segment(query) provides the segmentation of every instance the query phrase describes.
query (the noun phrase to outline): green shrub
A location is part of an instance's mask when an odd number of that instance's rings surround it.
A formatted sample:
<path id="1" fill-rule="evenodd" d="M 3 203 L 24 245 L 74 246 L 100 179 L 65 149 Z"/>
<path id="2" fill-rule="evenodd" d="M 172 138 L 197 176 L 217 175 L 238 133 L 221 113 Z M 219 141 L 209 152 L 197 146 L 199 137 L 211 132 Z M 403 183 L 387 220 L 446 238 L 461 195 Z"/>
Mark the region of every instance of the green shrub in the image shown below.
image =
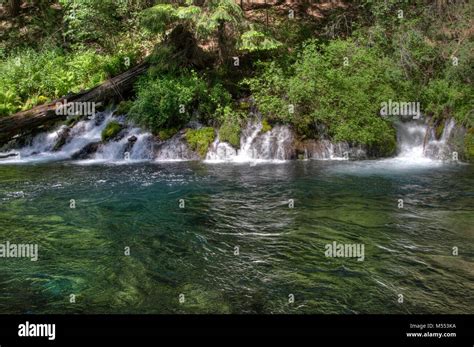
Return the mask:
<path id="1" fill-rule="evenodd" d="M 195 73 L 188 76 L 179 76 L 177 77 L 168 75 L 157 78 L 146 77 L 139 81 L 137 89 L 137 97 L 133 105 L 130 110 L 129 116 L 139 124 L 146 127 L 156 134 L 159 130 L 164 128 L 181 127 L 191 119 L 193 107 L 197 99 L 198 89 L 205 89 L 204 82 L 199 79 Z"/>
<path id="2" fill-rule="evenodd" d="M 301 135 L 315 137 L 320 134 L 313 128 L 315 124 L 324 124 L 332 140 L 364 144 L 374 148 L 383 147 L 383 151 L 392 150 L 392 144 L 395 140 L 395 134 L 391 123 L 379 116 L 381 102 L 403 98 L 402 87 L 403 75 L 399 68 L 375 49 L 369 49 L 359 46 L 351 40 L 334 40 L 324 46 L 310 39 L 298 53 L 296 62 L 289 66 L 281 66 L 274 62 L 263 65 L 263 71 L 254 78 L 246 80 L 261 112 L 268 120 L 292 124 Z"/>
<path id="3" fill-rule="evenodd" d="M 240 138 L 241 128 L 239 124 L 235 122 L 229 121 L 225 121 L 222 125 L 219 130 L 219 137 L 220 141 L 227 142 L 231 145 L 236 148 L 240 148 Z"/>
<path id="4" fill-rule="evenodd" d="M 111 0 L 103 0 L 99 1 L 91 0 L 61 0 L 65 13 L 64 19 L 66 30 L 64 34 L 69 41 L 76 45 L 81 45 L 86 42 L 96 42 L 102 45 L 107 46 L 112 45 L 110 38 L 110 33 L 119 31 L 124 28 L 121 19 L 126 16 L 125 10 L 126 2 Z"/>
<path id="5" fill-rule="evenodd" d="M 115 112 L 115 114 L 120 115 L 124 115 L 128 114 L 130 110 L 133 105 L 133 101 L 129 100 L 124 100 L 119 103 Z"/>
<path id="6" fill-rule="evenodd" d="M 2 82 L 0 86 L 0 115 L 6 115 L 22 109 L 27 109 L 49 100 L 61 97 L 71 92 L 75 93 L 95 86 L 105 80 L 108 75 L 106 66 L 115 58 L 109 55 L 99 55 L 90 49 L 79 53 L 66 53 L 57 47 L 46 47 L 39 52 L 29 49 L 25 49 L 6 57 L 0 64 L 0 78 Z"/>
<path id="7" fill-rule="evenodd" d="M 204 127 L 199 129 L 191 129 L 187 130 L 186 135 L 186 139 L 189 145 L 192 150 L 197 152 L 203 159 L 207 152 L 209 145 L 215 140 L 215 135 L 214 128 L 210 127 Z"/>
<path id="8" fill-rule="evenodd" d="M 474 108 L 474 87 L 467 85 L 463 86 L 462 84 L 448 81 L 447 79 L 435 79 L 429 83 L 426 87 L 422 89 L 422 104 L 424 107 L 425 112 L 432 114 L 436 119 L 444 119 L 453 116 L 457 121 L 457 122 L 470 127 L 474 126 L 474 120 L 472 117 L 471 113 Z"/>
<path id="9" fill-rule="evenodd" d="M 122 129 L 122 125 L 116 121 L 110 121 L 103 130 L 101 134 L 102 141 L 107 141 L 114 138 Z"/>
<path id="10" fill-rule="evenodd" d="M 241 127 L 242 123 L 245 118 L 245 112 L 240 109 L 240 107 L 233 109 L 229 106 L 227 106 L 222 109 L 218 110 L 217 114 L 219 114 L 219 121 L 221 124 L 219 131 L 219 137 L 220 141 L 227 142 L 237 149 L 240 147 L 240 141 Z"/>
<path id="11" fill-rule="evenodd" d="M 273 50 L 279 48 L 282 44 L 270 36 L 262 32 L 252 29 L 247 31 L 241 35 L 241 43 L 239 49 L 243 51 L 251 52 Z"/>
<path id="12" fill-rule="evenodd" d="M 184 126 L 194 115 L 202 122 L 207 123 L 214 118 L 218 109 L 230 102 L 230 94 L 219 84 L 209 87 L 204 78 L 198 76 L 194 71 L 179 76 L 165 75 L 157 78 L 150 76 L 144 78 L 137 84 L 137 97 L 130 111 L 129 116 L 139 124 L 146 127 L 156 134 L 162 129 L 171 128 L 178 128 Z"/>

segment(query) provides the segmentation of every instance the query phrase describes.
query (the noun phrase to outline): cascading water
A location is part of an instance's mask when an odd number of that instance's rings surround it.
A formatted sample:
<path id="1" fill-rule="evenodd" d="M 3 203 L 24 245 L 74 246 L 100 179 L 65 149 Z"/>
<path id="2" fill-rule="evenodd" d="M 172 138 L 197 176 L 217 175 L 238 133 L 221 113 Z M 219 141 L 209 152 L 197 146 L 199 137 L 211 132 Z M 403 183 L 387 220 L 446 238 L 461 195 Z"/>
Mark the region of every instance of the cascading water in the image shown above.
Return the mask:
<path id="1" fill-rule="evenodd" d="M 110 141 L 104 144 L 101 143 L 101 133 L 107 125 L 112 119 L 124 122 L 123 118 L 114 117 L 112 112 L 108 111 L 99 113 L 90 119 L 81 120 L 70 128 L 65 125 L 59 126 L 56 130 L 46 133 L 42 133 L 36 136 L 32 139 L 30 144 L 16 151 L 17 155 L 1 161 L 7 163 L 71 159 L 86 159 L 91 162 L 100 161 L 143 160 L 152 159 L 152 151 L 151 134 L 142 132 L 139 128 L 135 128 L 125 127 L 116 141 Z"/>
<path id="2" fill-rule="evenodd" d="M 262 133 L 262 122 L 250 122 L 242 132 L 240 140 L 240 149 L 236 150 L 232 146 L 225 142 L 220 142 L 219 137 L 212 143 L 206 156 L 206 162 L 220 162 L 224 161 L 237 162 L 277 161 L 281 161 L 291 159 L 293 155 L 292 151 L 293 135 L 289 127 L 279 125 L 266 132 Z"/>
<path id="3" fill-rule="evenodd" d="M 445 125 L 441 136 L 439 140 L 436 139 L 435 131 L 434 128 L 431 128 L 427 135 L 424 145 L 424 155 L 430 158 L 440 159 L 444 160 L 452 158 L 452 150 L 449 144 L 449 140 L 456 125 L 454 119 L 450 119 Z"/>
<path id="4" fill-rule="evenodd" d="M 429 127 L 424 123 L 414 121 L 408 122 L 402 122 L 397 125 L 398 155 L 395 159 L 409 163 L 428 163 L 437 160 L 445 160 L 451 158 L 450 148 L 448 141 L 455 126 L 455 121 L 451 119 L 446 123 L 439 141 L 436 138 L 434 129 Z"/>
<path id="5" fill-rule="evenodd" d="M 398 154 L 396 159 L 408 163 L 417 163 L 430 161 L 430 159 L 424 156 L 424 143 L 427 130 L 427 126 L 425 124 L 416 122 L 402 122 L 397 125 L 397 132 Z"/>
<path id="6" fill-rule="evenodd" d="M 185 131 L 181 131 L 168 140 L 155 145 L 155 161 L 172 161 L 195 160 L 199 160 L 200 158 L 196 153 L 190 150 L 185 139 Z"/>
<path id="7" fill-rule="evenodd" d="M 99 148 L 94 157 L 94 160 L 105 161 L 136 160 L 149 160 L 153 158 L 153 150 L 152 135 L 148 133 L 142 133 L 141 128 L 133 128 L 126 131 L 126 133 L 120 140 L 108 142 Z"/>
<path id="8" fill-rule="evenodd" d="M 3 154 L 2 163 L 72 159 L 84 162 L 118 162 L 130 160 L 138 161 L 143 160 L 168 161 L 185 160 L 200 160 L 199 156 L 190 149 L 185 138 L 185 129 L 166 141 L 156 142 L 151 134 L 127 123 L 125 117 L 115 117 L 111 111 L 98 113 L 91 119 L 81 120 L 71 127 L 62 124 L 56 130 L 35 136 L 28 145 L 16 151 L 20 155 L 15 157 L 13 152 Z M 276 125 L 270 131 L 262 132 L 262 122 L 250 122 L 242 131 L 240 142 L 240 149 L 237 150 L 228 143 L 220 141 L 219 137 L 210 145 L 205 160 L 207 162 L 236 162 L 283 161 L 296 157 L 294 134 L 288 126 Z M 395 158 L 381 160 L 381 164 L 388 163 L 402 166 L 432 164 L 438 159 L 449 159 L 451 152 L 449 140 L 456 123 L 452 119 L 447 121 L 440 138 L 436 139 L 434 129 L 419 121 L 401 122 L 397 124 L 398 154 Z M 347 152 L 351 158 L 365 158 L 365 150 L 361 147 L 354 147 L 345 142 L 335 143 L 324 139 L 307 141 L 299 151 L 305 155 L 302 159 L 336 160 L 347 159 Z M 103 143 L 100 134 L 111 120 L 115 120 L 123 124 L 123 128 L 113 140 Z"/>
<path id="9" fill-rule="evenodd" d="M 329 140 L 318 140 L 320 141 L 315 141 L 309 144 L 304 148 L 305 154 L 305 158 L 309 155 L 309 159 L 324 160 L 346 160 L 347 158 L 344 153 L 350 153 L 351 149 L 348 143 L 342 142 L 334 143 Z"/>

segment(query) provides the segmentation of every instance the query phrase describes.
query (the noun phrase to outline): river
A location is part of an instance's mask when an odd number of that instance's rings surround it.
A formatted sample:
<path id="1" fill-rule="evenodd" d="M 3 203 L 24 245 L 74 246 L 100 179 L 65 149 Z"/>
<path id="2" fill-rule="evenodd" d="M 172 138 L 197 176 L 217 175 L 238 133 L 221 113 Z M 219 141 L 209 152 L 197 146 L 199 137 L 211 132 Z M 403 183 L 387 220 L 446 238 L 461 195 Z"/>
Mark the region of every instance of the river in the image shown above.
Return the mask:
<path id="1" fill-rule="evenodd" d="M 0 242 L 38 244 L 38 261 L 20 258 L 0 258 L 0 313 L 472 313 L 474 305 L 474 224 L 473 203 L 474 167 L 467 164 L 426 160 L 417 161 L 403 160 L 403 156 L 391 159 L 356 161 L 312 160 L 228 163 L 184 162 L 89 163 L 68 160 L 49 162 L 5 163 L 0 166 Z M 333 243 L 364 245 L 364 259 L 326 257 L 326 246 Z M 453 247 L 457 247 L 458 255 L 453 255 Z"/>

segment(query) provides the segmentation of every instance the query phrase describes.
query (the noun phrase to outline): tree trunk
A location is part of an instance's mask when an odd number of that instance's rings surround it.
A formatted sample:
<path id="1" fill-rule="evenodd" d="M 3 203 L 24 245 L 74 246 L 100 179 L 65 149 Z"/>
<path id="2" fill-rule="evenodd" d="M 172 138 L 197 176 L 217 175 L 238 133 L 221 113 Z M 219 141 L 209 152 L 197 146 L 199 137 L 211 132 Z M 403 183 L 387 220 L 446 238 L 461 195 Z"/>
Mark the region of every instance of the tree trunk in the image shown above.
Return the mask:
<path id="1" fill-rule="evenodd" d="M 218 56 L 219 62 L 220 64 L 224 63 L 226 57 L 226 53 L 225 26 L 225 22 L 223 21 L 219 21 L 217 34 L 218 52 Z"/>
<path id="2" fill-rule="evenodd" d="M 9 0 L 9 6 L 8 4 L 9 10 L 9 15 L 12 17 L 16 17 L 19 13 L 20 12 L 21 0 Z"/>
<path id="3" fill-rule="evenodd" d="M 56 104 L 66 102 L 94 102 L 96 103 L 114 100 L 121 100 L 123 95 L 131 90 L 138 76 L 145 72 L 149 64 L 145 62 L 115 77 L 110 79 L 98 86 L 87 91 L 64 97 L 44 105 L 37 106 L 29 110 L 20 112 L 8 117 L 0 118 L 0 145 L 3 145 L 16 136 L 23 136 L 46 126 L 67 118 L 67 115 L 58 114 L 56 111 Z"/>

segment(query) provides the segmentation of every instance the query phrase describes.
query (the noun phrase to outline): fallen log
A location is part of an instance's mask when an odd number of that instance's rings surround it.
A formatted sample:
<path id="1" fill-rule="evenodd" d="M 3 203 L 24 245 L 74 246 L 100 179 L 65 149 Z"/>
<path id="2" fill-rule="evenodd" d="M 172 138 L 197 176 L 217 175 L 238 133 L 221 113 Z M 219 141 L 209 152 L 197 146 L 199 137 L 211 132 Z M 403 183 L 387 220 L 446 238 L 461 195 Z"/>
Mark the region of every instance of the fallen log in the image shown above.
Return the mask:
<path id="1" fill-rule="evenodd" d="M 11 158 L 9 157 L 14 157 L 18 156 L 18 153 L 15 153 L 11 152 L 13 153 L 0 154 L 0 159 Z"/>
<path id="2" fill-rule="evenodd" d="M 122 100 L 124 95 L 131 91 L 136 79 L 148 69 L 148 63 L 144 62 L 106 81 L 102 84 L 87 91 L 82 92 L 64 97 L 53 101 L 47 104 L 37 106 L 31 109 L 17 113 L 8 117 L 0 118 L 0 146 L 15 138 L 23 136 L 45 127 L 56 122 L 67 118 L 67 114 L 56 112 L 56 107 L 57 103 L 74 102 L 94 102 L 96 103 Z"/>

